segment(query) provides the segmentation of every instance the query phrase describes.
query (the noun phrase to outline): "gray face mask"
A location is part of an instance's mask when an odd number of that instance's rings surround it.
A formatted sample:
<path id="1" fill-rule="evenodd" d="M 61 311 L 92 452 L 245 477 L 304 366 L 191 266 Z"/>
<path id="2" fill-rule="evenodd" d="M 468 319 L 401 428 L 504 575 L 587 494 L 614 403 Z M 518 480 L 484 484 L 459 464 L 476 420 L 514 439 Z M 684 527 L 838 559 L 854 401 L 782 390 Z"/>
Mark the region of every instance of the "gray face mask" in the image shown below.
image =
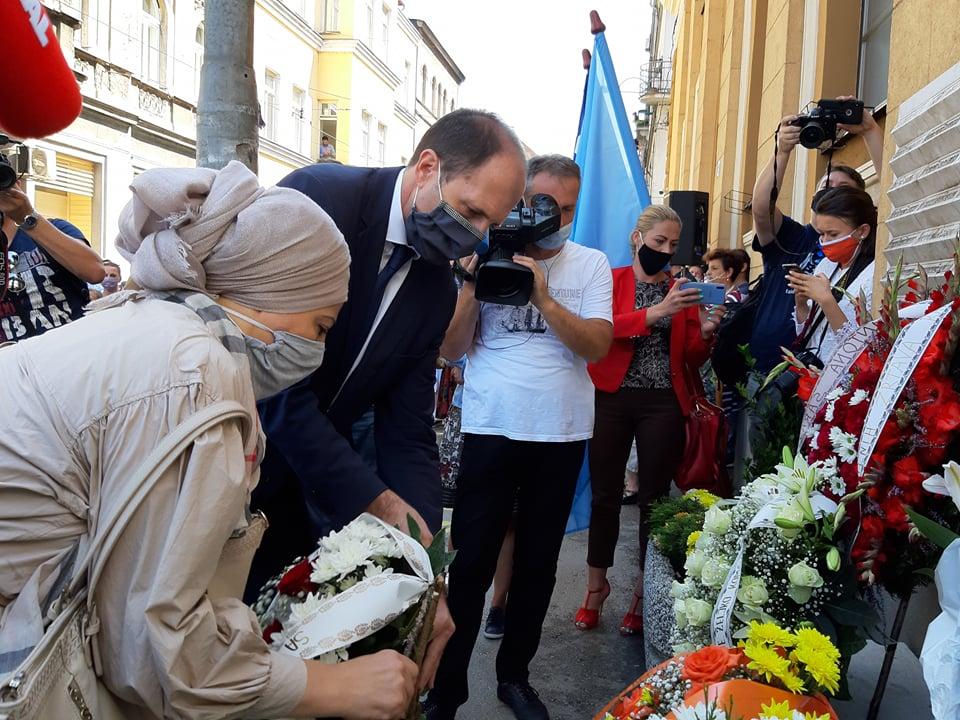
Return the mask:
<path id="1" fill-rule="evenodd" d="M 274 335 L 274 342 L 269 344 L 244 334 L 246 354 L 249 362 L 255 398 L 259 401 L 277 394 L 300 381 L 321 366 L 324 354 L 325 345 L 322 341 L 312 340 L 289 332 L 274 330 L 251 318 L 227 307 L 223 307 L 224 311 Z"/>
<path id="2" fill-rule="evenodd" d="M 533 243 L 542 250 L 552 250 L 561 248 L 571 235 L 572 227 L 572 222 L 563 226 L 555 232 Z"/>

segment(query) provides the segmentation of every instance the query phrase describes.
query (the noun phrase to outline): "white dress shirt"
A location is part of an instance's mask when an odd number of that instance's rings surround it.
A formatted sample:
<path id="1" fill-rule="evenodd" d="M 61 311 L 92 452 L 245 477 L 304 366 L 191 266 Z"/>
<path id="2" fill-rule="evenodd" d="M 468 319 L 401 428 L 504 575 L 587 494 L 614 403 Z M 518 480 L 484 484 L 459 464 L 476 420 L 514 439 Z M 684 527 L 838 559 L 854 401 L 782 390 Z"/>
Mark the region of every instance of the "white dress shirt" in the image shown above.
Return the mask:
<path id="1" fill-rule="evenodd" d="M 399 174 L 396 181 L 390 208 L 390 212 L 383 251 L 380 264 L 380 271 L 384 269 L 396 245 L 408 245 L 401 199 L 401 187 L 405 172 L 405 168 Z M 393 276 L 387 283 L 381 302 L 367 337 L 347 375 L 344 380 L 345 384 L 362 360 L 371 339 L 409 273 L 412 261 L 407 261 Z"/>

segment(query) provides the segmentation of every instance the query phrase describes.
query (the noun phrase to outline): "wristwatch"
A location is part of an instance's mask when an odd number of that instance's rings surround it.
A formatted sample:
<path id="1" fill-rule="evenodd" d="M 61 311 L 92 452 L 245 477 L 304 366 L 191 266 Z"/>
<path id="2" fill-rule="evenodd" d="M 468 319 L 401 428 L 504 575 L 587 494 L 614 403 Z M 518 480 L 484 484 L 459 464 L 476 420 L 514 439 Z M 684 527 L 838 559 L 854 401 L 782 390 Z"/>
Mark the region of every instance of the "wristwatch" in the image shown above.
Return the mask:
<path id="1" fill-rule="evenodd" d="M 28 232 L 32 230 L 37 226 L 38 222 L 38 217 L 35 213 L 31 213 L 26 216 L 23 221 L 19 226 L 20 229 Z"/>

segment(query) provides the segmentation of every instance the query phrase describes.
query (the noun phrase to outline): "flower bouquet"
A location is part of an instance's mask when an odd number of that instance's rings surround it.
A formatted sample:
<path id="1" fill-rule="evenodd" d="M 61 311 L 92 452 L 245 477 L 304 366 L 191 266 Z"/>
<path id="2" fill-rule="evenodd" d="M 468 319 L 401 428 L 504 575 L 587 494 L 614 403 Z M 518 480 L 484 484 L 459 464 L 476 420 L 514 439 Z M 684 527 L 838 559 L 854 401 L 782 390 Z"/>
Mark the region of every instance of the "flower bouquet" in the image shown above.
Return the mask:
<path id="1" fill-rule="evenodd" d="M 863 585 L 879 584 L 901 599 L 909 596 L 914 588 L 930 579 L 916 570 L 934 565 L 941 550 L 918 533 L 906 510 L 910 507 L 949 527 L 960 528 L 960 516 L 949 501 L 923 490 L 923 481 L 947 459 L 960 435 L 960 395 L 957 391 L 955 357 L 960 328 L 960 285 L 950 272 L 943 287 L 928 291 L 925 275 L 909 281 L 905 301 L 899 301 L 901 266 L 897 267 L 873 334 L 836 385 L 808 410 L 812 420 L 805 425 L 799 448 L 809 462 L 819 464 L 828 481 L 827 495 L 837 498 L 850 493 L 864 496 L 855 510 L 859 524 L 851 553 Z M 926 335 L 913 331 L 926 329 Z M 907 342 L 897 342 L 905 335 Z"/>
<path id="2" fill-rule="evenodd" d="M 840 654 L 829 638 L 812 627 L 802 626 L 792 633 L 774 624 L 752 621 L 744 639 L 736 648 L 711 645 L 692 653 L 679 655 L 649 671 L 599 713 L 594 720 L 770 720 L 776 718 L 807 720 L 836 720 L 837 716 L 821 692 L 836 692 L 840 678 Z"/>
<path id="3" fill-rule="evenodd" d="M 410 519 L 410 536 L 368 514 L 363 514 L 340 530 L 331 533 L 319 541 L 318 547 L 309 557 L 297 559 L 280 574 L 265 584 L 253 609 L 259 619 L 264 638 L 277 652 L 332 663 L 388 649 L 395 650 L 421 663 L 432 628 L 437 603 L 443 591 L 445 571 L 454 556 L 447 549 L 446 531 L 440 530 L 429 548 L 422 547 L 418 525 Z M 410 717 L 419 717 L 416 707 L 411 709 Z"/>
<path id="4" fill-rule="evenodd" d="M 837 529 L 844 521 L 846 504 L 853 499 L 846 495 L 838 504 L 823 494 L 830 486 L 820 462 L 809 464 L 801 457 L 794 458 L 786 447 L 776 470 L 747 484 L 735 500 L 717 502 L 705 512 L 702 532 L 696 538 L 685 560 L 686 579 L 673 585 L 675 626 L 672 638 L 675 653 L 690 652 L 711 644 L 726 645 L 748 636 L 752 622 L 773 623 L 790 631 L 811 622 L 840 643 L 843 667 L 865 641 L 866 631 L 876 616 L 868 605 L 857 598 L 852 568 L 836 538 Z"/>
<path id="5" fill-rule="evenodd" d="M 650 510 L 649 525 L 649 534 L 657 549 L 668 558 L 676 574 L 682 574 L 687 553 L 691 550 L 701 533 L 705 513 L 721 498 L 705 490 L 695 488 L 678 497 L 665 497 L 653 503 Z"/>

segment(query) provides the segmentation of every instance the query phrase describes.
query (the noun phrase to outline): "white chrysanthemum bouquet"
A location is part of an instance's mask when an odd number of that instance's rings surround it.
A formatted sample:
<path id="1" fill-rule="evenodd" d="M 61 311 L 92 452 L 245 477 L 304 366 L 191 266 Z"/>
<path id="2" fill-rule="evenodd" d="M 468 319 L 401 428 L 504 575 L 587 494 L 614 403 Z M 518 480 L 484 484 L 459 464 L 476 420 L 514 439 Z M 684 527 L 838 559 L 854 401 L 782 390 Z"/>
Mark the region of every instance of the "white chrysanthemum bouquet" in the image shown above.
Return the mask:
<path id="1" fill-rule="evenodd" d="M 454 556 L 447 552 L 445 531 L 439 532 L 428 550 L 421 545 L 417 526 L 410 521 L 410 536 L 368 514 L 363 514 L 343 528 L 321 539 L 316 550 L 308 557 L 297 560 L 282 573 L 265 584 L 253 609 L 260 622 L 265 640 L 279 652 L 333 663 L 391 648 L 419 662 L 432 629 L 433 617 L 443 586 L 443 574 Z"/>

